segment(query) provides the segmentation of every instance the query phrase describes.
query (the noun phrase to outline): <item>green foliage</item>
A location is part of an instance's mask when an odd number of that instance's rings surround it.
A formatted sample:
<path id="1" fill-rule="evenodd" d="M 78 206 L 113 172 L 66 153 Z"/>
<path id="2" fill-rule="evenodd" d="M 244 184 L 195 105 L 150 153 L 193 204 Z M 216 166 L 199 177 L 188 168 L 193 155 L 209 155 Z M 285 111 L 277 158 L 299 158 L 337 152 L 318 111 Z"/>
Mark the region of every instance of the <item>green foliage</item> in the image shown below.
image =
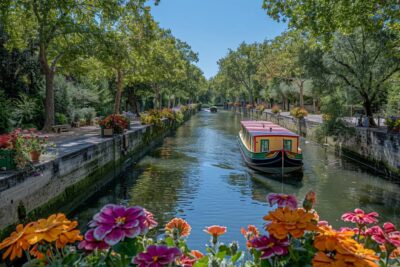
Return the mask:
<path id="1" fill-rule="evenodd" d="M 9 129 L 11 125 L 10 119 L 9 119 L 11 111 L 11 105 L 10 101 L 6 98 L 4 92 L 0 90 L 0 134 L 8 132 Z"/>
<path id="2" fill-rule="evenodd" d="M 38 124 L 37 120 L 36 120 L 39 115 L 41 111 L 36 99 L 33 99 L 25 94 L 21 94 L 19 98 L 13 102 L 14 107 L 11 118 L 12 116 L 13 125 L 17 127 L 26 128 L 37 128 Z"/>

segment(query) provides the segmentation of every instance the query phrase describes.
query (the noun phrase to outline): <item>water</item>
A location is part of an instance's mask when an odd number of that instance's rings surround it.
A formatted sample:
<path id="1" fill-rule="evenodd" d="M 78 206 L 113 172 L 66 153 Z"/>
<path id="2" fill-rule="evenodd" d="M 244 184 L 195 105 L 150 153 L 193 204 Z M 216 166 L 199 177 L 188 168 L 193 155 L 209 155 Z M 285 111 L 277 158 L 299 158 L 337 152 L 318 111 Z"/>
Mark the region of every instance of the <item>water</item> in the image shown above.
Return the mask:
<path id="1" fill-rule="evenodd" d="M 210 237 L 202 231 L 205 226 L 216 224 L 227 226 L 229 231 L 221 239 L 226 242 L 236 240 L 244 247 L 244 240 L 240 232 L 241 227 L 254 224 L 261 229 L 264 223 L 262 218 L 270 209 L 264 197 L 270 192 L 294 193 L 301 200 L 310 189 L 317 193 L 317 203 L 316 208 L 322 220 L 327 220 L 335 226 L 341 226 L 340 216 L 345 212 L 359 207 L 367 211 L 377 211 L 381 216 L 381 221 L 390 220 L 399 226 L 400 200 L 399 185 L 364 171 L 361 166 L 337 156 L 320 145 L 302 139 L 302 145 L 304 160 L 304 177 L 301 183 L 282 184 L 278 179 L 271 179 L 246 167 L 242 160 L 236 138 L 242 117 L 228 112 L 220 112 L 216 113 L 200 112 L 177 130 L 173 136 L 166 138 L 162 146 L 133 166 L 129 168 L 117 179 L 94 197 L 83 203 L 72 215 L 81 222 L 86 222 L 106 203 L 122 203 L 128 205 L 140 205 L 153 212 L 160 226 L 156 235 L 162 233 L 162 226 L 173 217 L 185 218 L 193 228 L 188 243 L 192 249 L 204 249 L 204 245 Z"/>

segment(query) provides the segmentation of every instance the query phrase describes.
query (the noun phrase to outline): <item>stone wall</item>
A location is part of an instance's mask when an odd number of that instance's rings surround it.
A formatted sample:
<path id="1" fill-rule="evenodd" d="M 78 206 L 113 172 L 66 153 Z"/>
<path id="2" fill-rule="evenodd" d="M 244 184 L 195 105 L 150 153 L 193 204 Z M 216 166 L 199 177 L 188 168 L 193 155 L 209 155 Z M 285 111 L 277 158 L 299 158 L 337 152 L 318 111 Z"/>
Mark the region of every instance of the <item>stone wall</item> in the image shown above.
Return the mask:
<path id="1" fill-rule="evenodd" d="M 377 172 L 382 173 L 390 177 L 400 178 L 400 134 L 394 134 L 383 132 L 368 128 L 355 127 L 355 132 L 351 134 L 346 134 L 336 138 L 326 138 L 324 141 L 338 152 L 363 163 Z M 267 120 L 280 125 L 292 131 L 296 132 L 309 139 L 315 141 L 319 141 L 316 134 L 316 130 L 320 123 L 305 119 L 298 123 L 297 120 L 290 116 L 276 115 L 269 112 L 261 112 L 254 110 L 247 111 L 245 108 L 234 108 L 234 111 L 242 113 L 254 118 Z"/>
<path id="2" fill-rule="evenodd" d="M 13 173 L 7 176 L 0 177 L 0 229 L 4 229 L 4 233 L 8 232 L 7 227 L 17 223 L 29 221 L 56 211 L 68 213 L 86 199 L 97 192 L 97 190 L 115 177 L 123 166 L 137 160 L 162 141 L 166 135 L 179 126 L 165 119 L 163 128 L 147 125 L 140 125 L 122 135 L 117 135 L 111 138 L 103 138 L 97 137 L 81 140 L 82 144 L 73 149 L 61 154 L 55 159 L 35 166 L 35 171 Z M 188 111 L 185 115 L 186 120 L 196 111 Z"/>

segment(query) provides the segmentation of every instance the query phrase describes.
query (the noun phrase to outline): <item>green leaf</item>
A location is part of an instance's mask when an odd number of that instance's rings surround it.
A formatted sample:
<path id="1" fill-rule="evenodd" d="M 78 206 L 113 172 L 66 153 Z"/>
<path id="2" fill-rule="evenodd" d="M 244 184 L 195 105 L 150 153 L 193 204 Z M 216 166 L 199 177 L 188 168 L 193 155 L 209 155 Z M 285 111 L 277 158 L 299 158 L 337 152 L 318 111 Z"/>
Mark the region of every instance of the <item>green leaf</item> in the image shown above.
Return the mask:
<path id="1" fill-rule="evenodd" d="M 268 259 L 262 259 L 261 262 L 261 267 L 272 267 L 272 266 Z"/>
<path id="2" fill-rule="evenodd" d="M 233 264 L 237 262 L 240 258 L 242 254 L 242 251 L 237 252 L 235 255 L 232 256 L 231 260 Z"/>
<path id="3" fill-rule="evenodd" d="M 165 238 L 165 243 L 166 243 L 168 247 L 175 247 L 175 243 L 172 237 L 169 237 Z"/>
<path id="4" fill-rule="evenodd" d="M 138 253 L 140 245 L 138 244 L 136 239 L 125 239 L 125 240 L 113 246 L 113 250 L 118 253 L 122 255 L 125 255 L 131 257 L 135 256 Z"/>

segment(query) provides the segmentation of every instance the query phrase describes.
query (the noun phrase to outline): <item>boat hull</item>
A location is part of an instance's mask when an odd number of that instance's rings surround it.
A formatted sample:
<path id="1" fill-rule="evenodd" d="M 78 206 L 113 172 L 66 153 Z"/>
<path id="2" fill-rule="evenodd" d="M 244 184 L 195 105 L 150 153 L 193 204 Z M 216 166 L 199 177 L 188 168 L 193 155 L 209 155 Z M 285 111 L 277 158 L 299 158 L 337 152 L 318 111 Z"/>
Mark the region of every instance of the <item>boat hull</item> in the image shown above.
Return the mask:
<path id="1" fill-rule="evenodd" d="M 270 158 L 256 158 L 252 157 L 252 153 L 243 145 L 239 137 L 238 140 L 240 146 L 241 154 L 247 166 L 253 169 L 263 172 L 271 174 L 291 173 L 296 172 L 301 172 L 303 167 L 303 163 L 301 159 L 289 158 L 287 152 L 280 151 L 276 151 L 274 156 Z M 283 165 L 283 170 L 281 169 Z"/>

